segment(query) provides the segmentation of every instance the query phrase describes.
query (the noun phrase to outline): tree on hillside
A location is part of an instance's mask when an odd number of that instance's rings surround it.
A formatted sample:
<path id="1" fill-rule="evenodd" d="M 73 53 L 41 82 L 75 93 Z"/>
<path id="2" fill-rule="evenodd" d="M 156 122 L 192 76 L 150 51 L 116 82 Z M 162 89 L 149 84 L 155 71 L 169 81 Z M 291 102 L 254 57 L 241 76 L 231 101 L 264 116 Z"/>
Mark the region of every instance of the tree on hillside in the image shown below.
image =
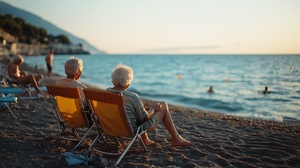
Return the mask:
<path id="1" fill-rule="evenodd" d="M 22 26 L 24 23 L 25 25 L 25 20 L 19 17 L 15 17 L 13 20 L 18 24 Z"/>
<path id="2" fill-rule="evenodd" d="M 71 44 L 71 42 L 67 36 L 63 35 L 58 35 L 57 37 L 58 41 L 62 43 L 63 44 Z"/>
<path id="3" fill-rule="evenodd" d="M 46 32 L 48 31 L 43 28 L 39 28 L 38 30 L 39 34 L 39 36 L 38 40 L 42 43 L 47 43 L 48 45 L 47 35 L 48 33 Z"/>
<path id="4" fill-rule="evenodd" d="M 44 44 L 48 44 L 52 42 L 60 42 L 63 44 L 71 44 L 71 42 L 69 38 L 65 35 L 57 35 L 59 36 L 48 35 L 48 34 L 47 30 L 43 28 L 39 28 L 35 26 L 25 22 L 25 20 L 19 17 L 12 17 L 14 16 L 10 14 L 2 15 L 0 12 L 0 29 L 1 29 L 15 37 L 21 42 L 29 44 L 34 44 L 38 42 Z"/>

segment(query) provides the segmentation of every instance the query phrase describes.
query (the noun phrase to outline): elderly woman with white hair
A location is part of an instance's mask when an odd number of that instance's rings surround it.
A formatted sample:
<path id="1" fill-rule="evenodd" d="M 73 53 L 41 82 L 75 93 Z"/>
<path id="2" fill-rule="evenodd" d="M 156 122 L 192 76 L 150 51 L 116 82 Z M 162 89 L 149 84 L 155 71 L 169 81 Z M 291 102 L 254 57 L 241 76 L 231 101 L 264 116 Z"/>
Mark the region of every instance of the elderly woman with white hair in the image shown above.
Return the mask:
<path id="1" fill-rule="evenodd" d="M 168 106 L 167 102 L 162 102 L 152 105 L 148 111 L 145 110 L 143 103 L 140 97 L 136 93 L 130 92 L 127 89 L 130 85 L 133 78 L 134 77 L 132 68 L 123 64 L 119 64 L 113 71 L 111 76 L 114 87 L 110 88 L 107 88 L 107 91 L 118 93 L 122 92 L 125 100 L 125 109 L 130 120 L 133 128 L 134 129 L 141 125 L 143 130 L 151 131 L 155 129 L 158 124 L 162 121 L 165 127 L 170 134 L 172 139 L 171 142 L 171 146 L 192 146 L 191 142 L 183 138 L 177 131 L 174 125 Z M 146 145 L 150 145 L 155 143 L 148 137 L 147 132 L 141 136 L 145 144 Z"/>

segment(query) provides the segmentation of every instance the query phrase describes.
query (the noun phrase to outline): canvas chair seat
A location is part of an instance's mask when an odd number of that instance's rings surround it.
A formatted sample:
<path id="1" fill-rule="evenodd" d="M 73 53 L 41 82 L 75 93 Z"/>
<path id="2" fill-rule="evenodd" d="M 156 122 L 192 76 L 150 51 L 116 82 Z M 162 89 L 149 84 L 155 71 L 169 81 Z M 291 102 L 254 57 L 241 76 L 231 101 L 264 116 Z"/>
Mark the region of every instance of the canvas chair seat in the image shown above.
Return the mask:
<path id="1" fill-rule="evenodd" d="M 123 94 L 121 93 L 119 94 L 101 90 L 93 89 L 85 89 L 84 92 L 86 99 L 90 104 L 98 132 L 97 136 L 89 147 L 89 151 L 93 151 L 109 155 L 120 155 L 118 159 L 114 165 L 118 165 L 127 152 L 131 147 L 134 142 L 138 139 L 140 140 L 145 151 L 147 150 L 141 138 L 141 134 L 145 133 L 147 131 L 142 131 L 139 126 L 135 133 L 132 127 L 129 119 L 125 110 L 124 103 Z M 128 143 L 126 148 L 119 152 L 108 152 L 100 149 L 96 149 L 94 146 L 97 141 L 101 138 L 105 141 L 104 135 L 108 135 L 116 138 L 118 146 L 120 146 L 119 139 L 117 138 L 126 138 L 131 141 Z"/>
<path id="2" fill-rule="evenodd" d="M 6 95 L 9 94 L 13 94 L 26 92 L 23 90 L 18 88 L 12 87 L 1 87 L 0 89 L 0 93 L 2 93 Z"/>
<path id="3" fill-rule="evenodd" d="M 84 111 L 84 107 L 83 103 L 81 99 L 79 88 L 72 87 L 60 85 L 56 85 L 50 84 L 52 85 L 47 85 L 47 89 L 53 104 L 55 111 L 55 115 L 58 120 L 60 130 L 59 135 L 61 139 L 76 141 L 80 142 L 75 146 L 73 150 L 75 150 L 88 135 L 91 131 L 93 127 L 93 124 L 90 124 L 88 113 Z M 89 129 L 85 133 L 81 139 L 77 129 L 84 128 Z M 68 128 L 73 132 L 72 138 L 69 137 L 69 135 L 65 135 Z"/>

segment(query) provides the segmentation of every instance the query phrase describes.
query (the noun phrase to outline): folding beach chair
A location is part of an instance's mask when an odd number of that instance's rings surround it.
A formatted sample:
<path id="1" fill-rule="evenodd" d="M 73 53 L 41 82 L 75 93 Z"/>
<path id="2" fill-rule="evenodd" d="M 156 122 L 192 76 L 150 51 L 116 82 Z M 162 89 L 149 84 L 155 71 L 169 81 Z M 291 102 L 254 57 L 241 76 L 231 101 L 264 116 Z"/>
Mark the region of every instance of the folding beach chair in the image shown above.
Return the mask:
<path id="1" fill-rule="evenodd" d="M 23 90 L 18 88 L 12 87 L 0 87 L 0 93 L 7 95 L 10 94 L 22 93 L 26 91 Z"/>
<path id="2" fill-rule="evenodd" d="M 16 120 L 17 118 L 12 111 L 10 107 L 9 108 L 10 103 L 17 103 L 17 98 L 12 96 L 7 97 L 2 95 L 0 98 L 0 106 L 2 106 L 2 105 L 6 107 Z"/>
<path id="3" fill-rule="evenodd" d="M 1 87 L 0 90 L 0 95 L 1 93 L 0 100 L 0 106 L 4 106 L 8 109 L 15 119 L 17 119 L 17 118 L 12 111 L 9 106 L 12 103 L 17 103 L 17 98 L 13 96 L 14 94 L 18 93 L 22 93 L 25 91 L 17 88 L 11 87 Z"/>
<path id="4" fill-rule="evenodd" d="M 14 87 L 19 88 L 25 90 L 28 94 L 30 98 L 31 96 L 30 84 L 23 84 L 13 79 L 8 77 L 5 73 L 1 73 L 0 75 L 1 83 L 3 86 L 8 87 Z"/>
<path id="5" fill-rule="evenodd" d="M 59 134 L 60 138 L 73 141 L 80 141 L 73 150 L 75 150 L 81 143 L 91 131 L 94 125 L 89 123 L 88 117 L 89 113 L 84 110 L 84 106 L 80 96 L 80 92 L 78 88 L 60 85 L 56 85 L 50 84 L 52 85 L 47 85 L 47 89 L 55 109 L 55 115 L 59 122 L 59 127 L 60 131 Z M 84 135 L 80 139 L 77 129 L 86 128 L 88 129 Z M 65 135 L 68 128 L 73 132 L 73 135 L 70 139 L 69 135 Z"/>
<path id="6" fill-rule="evenodd" d="M 122 159 L 135 141 L 138 139 L 141 141 L 145 151 L 147 151 L 146 147 L 143 142 L 140 135 L 147 131 L 141 131 L 140 126 L 135 133 L 125 111 L 123 96 L 123 93 L 118 94 L 106 91 L 93 89 L 85 89 L 84 92 L 87 100 L 90 104 L 93 113 L 93 117 L 95 121 L 98 130 L 98 134 L 97 136 L 89 147 L 89 151 L 95 151 L 103 154 L 112 155 L 120 155 L 118 159 L 115 164 L 115 165 L 119 164 Z M 119 148 L 121 145 L 118 138 L 125 138 L 130 141 L 126 148 L 119 152 L 107 152 L 93 147 L 97 140 L 101 138 L 105 140 L 103 136 L 108 135 L 116 138 Z"/>

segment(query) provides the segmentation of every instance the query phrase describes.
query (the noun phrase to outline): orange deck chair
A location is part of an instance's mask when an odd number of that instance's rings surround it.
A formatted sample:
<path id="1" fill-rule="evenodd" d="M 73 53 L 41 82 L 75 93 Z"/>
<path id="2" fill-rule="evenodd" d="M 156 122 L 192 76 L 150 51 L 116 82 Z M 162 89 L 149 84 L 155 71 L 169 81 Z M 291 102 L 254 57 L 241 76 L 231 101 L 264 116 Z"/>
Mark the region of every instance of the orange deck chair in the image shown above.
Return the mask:
<path id="1" fill-rule="evenodd" d="M 61 139 L 76 141 L 80 140 L 73 150 L 75 150 L 92 130 L 94 124 L 90 124 L 87 116 L 91 114 L 87 113 L 89 112 L 85 112 L 83 102 L 81 101 L 80 92 L 78 88 L 60 85 L 55 85 L 51 84 L 47 85 L 47 89 L 55 109 L 55 115 L 59 122 L 59 128 L 60 130 L 59 135 Z M 86 128 L 88 129 L 81 139 L 77 129 L 79 128 Z M 67 128 L 72 130 L 73 135 L 70 139 L 69 135 L 64 135 Z"/>
<path id="2" fill-rule="evenodd" d="M 141 131 L 140 127 L 134 132 L 129 120 L 125 111 L 124 102 L 122 93 L 118 94 L 106 91 L 94 89 L 85 89 L 84 92 L 87 100 L 90 104 L 91 108 L 93 112 L 95 122 L 98 129 L 98 135 L 95 139 L 90 146 L 89 151 L 95 151 L 103 154 L 112 155 L 120 155 L 118 159 L 115 164 L 116 165 L 120 163 L 122 159 L 135 141 L 139 138 L 146 152 L 147 150 L 140 136 L 146 131 Z M 108 152 L 101 150 L 97 149 L 93 147 L 99 138 L 105 140 L 103 136 L 107 135 L 111 136 L 117 139 L 118 147 L 121 147 L 121 145 L 118 138 L 124 138 L 127 140 L 131 140 L 127 147 L 119 152 Z"/>

